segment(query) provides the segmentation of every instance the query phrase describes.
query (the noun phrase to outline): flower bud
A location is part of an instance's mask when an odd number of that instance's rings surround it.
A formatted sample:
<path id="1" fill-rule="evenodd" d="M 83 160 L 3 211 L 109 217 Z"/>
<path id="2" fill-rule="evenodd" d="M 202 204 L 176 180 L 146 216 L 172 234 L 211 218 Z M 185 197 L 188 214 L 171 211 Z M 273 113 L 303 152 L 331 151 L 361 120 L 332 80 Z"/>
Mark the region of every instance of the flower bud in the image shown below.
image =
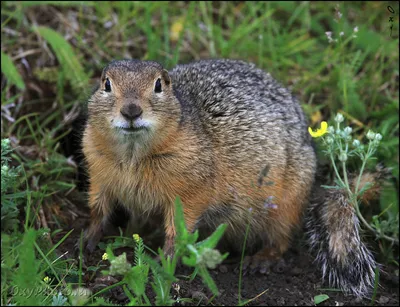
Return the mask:
<path id="1" fill-rule="evenodd" d="M 117 257 L 112 260 L 111 261 L 110 271 L 110 275 L 123 275 L 127 274 L 130 270 L 131 269 L 131 265 L 127 262 L 126 255 L 125 251 L 124 253 Z"/>
<path id="2" fill-rule="evenodd" d="M 357 148 L 358 147 L 360 146 L 360 141 L 356 139 L 356 140 L 353 141 L 352 145 Z"/>
<path id="3" fill-rule="evenodd" d="M 326 140 L 327 144 L 332 144 L 334 140 L 332 137 L 327 137 Z"/>
<path id="4" fill-rule="evenodd" d="M 375 136 L 375 140 L 377 141 L 381 141 L 382 139 L 382 135 L 379 133 L 378 132 Z"/>
<path id="5" fill-rule="evenodd" d="M 371 140 L 375 139 L 375 135 L 376 135 L 373 131 L 369 130 L 366 136 L 369 140 Z"/>
<path id="6" fill-rule="evenodd" d="M 215 269 L 219 263 L 220 264 L 223 260 L 223 257 L 219 251 L 215 249 L 205 248 L 199 257 L 198 256 L 197 263 L 199 264 L 203 264 L 207 267 L 211 269 Z"/>
<path id="7" fill-rule="evenodd" d="M 140 236 L 137 234 L 133 234 L 133 236 L 132 236 L 135 242 L 138 243 L 139 243 L 140 239 Z"/>
<path id="8" fill-rule="evenodd" d="M 351 134 L 352 130 L 352 128 L 348 126 L 348 127 L 345 128 L 344 131 L 347 135 Z"/>
<path id="9" fill-rule="evenodd" d="M 348 161 L 347 160 L 347 156 L 346 152 L 341 152 L 339 156 L 339 160 L 342 162 Z"/>
<path id="10" fill-rule="evenodd" d="M 328 129 L 328 133 L 333 134 L 334 134 L 335 130 L 333 126 L 329 126 Z"/>
<path id="11" fill-rule="evenodd" d="M 335 121 L 338 123 L 340 123 L 344 121 L 344 118 L 342 114 L 340 113 L 338 113 L 335 118 Z"/>

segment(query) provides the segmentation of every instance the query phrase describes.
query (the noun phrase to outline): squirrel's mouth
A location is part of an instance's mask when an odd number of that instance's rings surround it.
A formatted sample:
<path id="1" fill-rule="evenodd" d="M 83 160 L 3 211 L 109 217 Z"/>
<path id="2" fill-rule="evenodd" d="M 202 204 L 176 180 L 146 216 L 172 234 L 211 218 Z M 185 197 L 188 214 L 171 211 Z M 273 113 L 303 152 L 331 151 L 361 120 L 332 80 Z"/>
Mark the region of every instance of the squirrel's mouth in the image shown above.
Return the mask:
<path id="1" fill-rule="evenodd" d="M 133 133 L 146 129 L 146 127 L 145 126 L 141 126 L 135 127 L 132 126 L 128 127 L 117 127 L 117 129 L 123 133 L 127 134 L 129 133 Z"/>
<path id="2" fill-rule="evenodd" d="M 119 133 L 126 134 L 142 133 L 143 131 L 150 130 L 152 125 L 151 121 L 142 119 L 141 118 L 132 122 L 118 121 L 114 122 L 113 126 Z"/>

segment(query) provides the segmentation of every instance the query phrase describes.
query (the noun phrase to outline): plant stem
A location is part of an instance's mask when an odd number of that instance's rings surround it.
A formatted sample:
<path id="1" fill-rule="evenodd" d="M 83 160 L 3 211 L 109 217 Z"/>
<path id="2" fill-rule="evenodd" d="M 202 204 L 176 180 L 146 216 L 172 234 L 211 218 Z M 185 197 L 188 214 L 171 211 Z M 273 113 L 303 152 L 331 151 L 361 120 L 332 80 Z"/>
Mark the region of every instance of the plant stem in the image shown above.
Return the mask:
<path id="1" fill-rule="evenodd" d="M 330 152 L 330 156 L 332 164 L 333 165 L 336 176 L 342 185 L 344 186 L 345 184 L 341 178 L 336 166 L 332 152 Z"/>
<path id="2" fill-rule="evenodd" d="M 353 199 L 353 193 L 351 191 L 348 180 L 346 165 L 346 163 L 344 160 L 342 163 L 343 174 L 345 182 L 346 189 L 348 193 L 350 199 Z"/>
<path id="3" fill-rule="evenodd" d="M 359 218 L 365 226 L 366 227 L 371 231 L 374 233 L 379 235 L 379 237 L 383 238 L 397 245 L 399 244 L 399 240 L 395 238 L 390 237 L 386 235 L 379 233 L 365 220 L 360 211 L 357 201 L 355 201 L 354 206 L 355 204 L 356 212 Z"/>
<path id="4" fill-rule="evenodd" d="M 245 250 L 247 238 L 250 226 L 250 218 L 249 221 L 247 225 L 245 235 L 242 251 L 240 266 L 239 277 L 239 287 L 238 291 L 239 305 L 241 305 L 241 292 L 242 278 L 242 274 L 243 262 Z M 250 217 L 251 219 L 251 216 Z"/>
<path id="5" fill-rule="evenodd" d="M 356 185 L 355 190 L 355 194 L 358 198 L 358 190 L 362 175 L 367 161 L 369 157 L 370 151 L 371 146 L 372 142 L 370 142 L 368 148 L 367 152 L 363 160 L 362 166 L 361 167 L 359 176 Z"/>
<path id="6" fill-rule="evenodd" d="M 354 196 L 350 198 L 356 210 L 357 215 L 366 228 L 368 229 L 382 238 L 383 238 L 397 245 L 399 244 L 398 239 L 390 237 L 386 235 L 377 232 L 364 218 L 361 213 L 358 202 L 358 192 L 361 179 L 363 173 L 366 165 L 366 163 L 370 156 L 372 152 L 371 148 L 372 144 L 372 140 L 371 142 L 370 140 L 367 152 L 363 160 L 363 161 L 357 181 L 355 189 Z"/>
<path id="7" fill-rule="evenodd" d="M 348 180 L 346 165 L 346 161 L 342 161 L 342 165 L 343 175 L 345 182 L 346 188 L 350 199 L 353 199 L 353 194 L 350 188 Z M 348 150 L 348 144 L 346 141 L 346 145 L 345 152 L 347 156 Z"/>

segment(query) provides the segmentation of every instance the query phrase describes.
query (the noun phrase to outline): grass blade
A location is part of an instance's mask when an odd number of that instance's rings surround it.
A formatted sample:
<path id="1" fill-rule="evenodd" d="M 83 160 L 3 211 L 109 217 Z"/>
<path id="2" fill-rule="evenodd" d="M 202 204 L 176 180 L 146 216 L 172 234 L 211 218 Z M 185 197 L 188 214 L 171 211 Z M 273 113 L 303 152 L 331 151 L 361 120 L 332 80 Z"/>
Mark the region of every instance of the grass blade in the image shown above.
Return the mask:
<path id="1" fill-rule="evenodd" d="M 1 70 L 9 81 L 12 84 L 16 85 L 20 90 L 24 90 L 25 88 L 25 84 L 20 74 L 17 69 L 12 60 L 9 56 L 2 52 L 1 53 Z"/>
<path id="2" fill-rule="evenodd" d="M 34 30 L 38 32 L 51 46 L 54 51 L 56 56 L 62 67 L 65 73 L 66 78 L 70 81 L 72 86 L 76 89 L 82 88 L 88 81 L 88 77 L 85 72 L 72 47 L 60 34 L 53 30 L 47 27 L 40 26 L 38 27 L 34 27 Z"/>

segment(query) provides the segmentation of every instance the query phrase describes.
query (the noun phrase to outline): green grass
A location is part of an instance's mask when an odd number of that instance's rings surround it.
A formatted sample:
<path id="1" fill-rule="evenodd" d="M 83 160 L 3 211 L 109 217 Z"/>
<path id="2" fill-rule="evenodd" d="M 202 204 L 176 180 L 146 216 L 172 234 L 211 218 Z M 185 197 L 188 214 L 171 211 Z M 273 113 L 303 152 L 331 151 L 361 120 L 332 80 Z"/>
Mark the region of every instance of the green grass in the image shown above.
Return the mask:
<path id="1" fill-rule="evenodd" d="M 2 90 L 1 137 L 10 139 L 13 150 L 9 167 L 20 165 L 17 176 L 11 181 L 2 195 L 2 305 L 11 303 L 24 304 L 26 296 L 11 293 L 15 287 L 29 287 L 33 284 L 40 285 L 45 291 L 29 302 L 48 305 L 65 302 L 66 297 L 58 295 L 58 291 L 79 280 L 79 269 L 70 261 L 57 259 L 54 247 L 63 242 L 51 240 L 62 229 L 67 229 L 69 215 L 77 210 L 71 198 L 77 190 L 77 164 L 69 157 L 75 144 L 68 144 L 65 137 L 70 135 L 76 118 L 104 66 L 112 59 L 133 58 L 157 60 L 169 69 L 178 64 L 202 58 L 231 58 L 251 61 L 269 72 L 297 96 L 313 127 L 323 120 L 332 120 L 338 111 L 342 112 L 355 133 L 361 138 L 371 129 L 382 134 L 383 138 L 376 154 L 377 158 L 365 167 L 372 171 L 379 162 L 392 171 L 385 180 L 378 200 L 361 209 L 367 221 L 376 228 L 398 237 L 399 141 L 399 85 L 398 18 L 390 38 L 387 4 L 399 11 L 398 2 L 339 2 L 337 8 L 334 2 L 139 2 L 88 2 L 24 1 L 20 2 L 2 1 L 1 48 Z M 398 262 L 398 255 L 392 245 L 381 239 L 376 243 L 379 260 L 386 262 Z M 329 170 L 327 177 L 332 177 L 333 170 L 321 154 L 321 161 Z M 328 43 L 326 31 L 331 31 L 336 42 Z M 360 168 L 360 164 L 347 165 L 350 173 Z M 52 277 L 51 287 L 42 280 L 49 273 Z M 172 34 L 172 29 L 180 23 L 183 30 Z M 338 19 L 336 8 L 342 13 L 342 18 Z M 28 274 L 32 279 L 24 280 Z"/>

